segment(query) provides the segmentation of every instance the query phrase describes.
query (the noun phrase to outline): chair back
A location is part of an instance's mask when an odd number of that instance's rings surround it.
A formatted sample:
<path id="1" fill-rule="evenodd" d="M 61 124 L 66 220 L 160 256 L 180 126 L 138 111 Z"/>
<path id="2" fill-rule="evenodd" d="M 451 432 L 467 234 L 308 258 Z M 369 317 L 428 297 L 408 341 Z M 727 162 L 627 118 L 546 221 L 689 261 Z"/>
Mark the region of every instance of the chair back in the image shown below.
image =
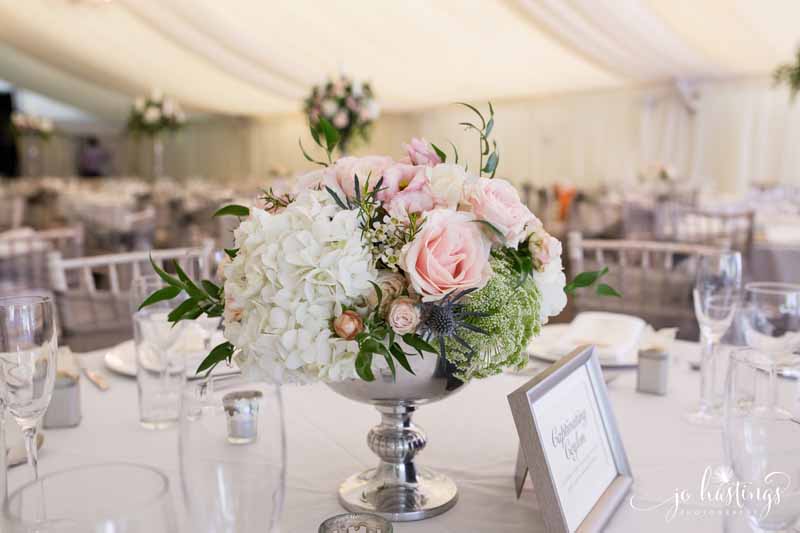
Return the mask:
<path id="1" fill-rule="evenodd" d="M 749 257 L 752 250 L 754 235 L 754 222 L 755 216 L 753 210 L 721 211 L 704 209 L 682 205 L 673 204 L 666 208 L 666 219 L 663 225 L 664 237 L 678 242 L 700 244 L 723 247 L 741 252 L 744 258 Z"/>
<path id="2" fill-rule="evenodd" d="M 608 266 L 609 272 L 602 280 L 622 292 L 622 298 L 601 296 L 589 289 L 577 289 L 573 300 L 577 311 L 593 310 L 625 313 L 640 317 L 656 328 L 667 327 L 680 327 L 681 338 L 695 338 L 697 330 L 692 299 L 698 258 L 703 255 L 718 252 L 719 248 L 707 246 L 673 242 L 584 239 L 580 233 L 574 232 L 569 234 L 568 243 L 570 264 L 573 273 L 598 270 Z"/>
<path id="3" fill-rule="evenodd" d="M 0 203 L 2 203 L 2 208 L 0 208 L 0 231 L 18 228 L 22 226 L 24 221 L 25 215 L 26 200 L 24 196 L 15 194 L 7 195 L 0 193 Z"/>
<path id="4" fill-rule="evenodd" d="M 124 330 L 132 335 L 132 312 L 129 292 L 133 279 L 143 275 L 154 274 L 150 259 L 162 268 L 170 272 L 173 259 L 191 276 L 208 278 L 212 266 L 213 240 L 206 240 L 201 247 L 155 250 L 148 252 L 134 252 L 67 259 L 57 252 L 51 253 L 49 257 L 51 284 L 55 294 L 62 329 L 67 336 L 87 332 L 117 330 Z"/>
<path id="5" fill-rule="evenodd" d="M 28 228 L 22 228 L 0 235 L 0 294 L 11 294 L 32 289 L 41 289 L 46 290 L 50 288 L 50 278 L 48 268 L 48 254 L 54 251 L 61 253 L 64 257 L 77 257 L 83 254 L 84 231 L 81 225 L 38 231 Z"/>

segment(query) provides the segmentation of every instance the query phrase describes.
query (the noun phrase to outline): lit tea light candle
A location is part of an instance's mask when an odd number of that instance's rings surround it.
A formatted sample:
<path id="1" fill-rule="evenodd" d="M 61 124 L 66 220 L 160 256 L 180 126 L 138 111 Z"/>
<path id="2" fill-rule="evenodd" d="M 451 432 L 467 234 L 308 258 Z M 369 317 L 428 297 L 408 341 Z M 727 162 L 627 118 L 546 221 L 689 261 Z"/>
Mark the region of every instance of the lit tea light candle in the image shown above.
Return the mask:
<path id="1" fill-rule="evenodd" d="M 223 404 L 227 417 L 228 441 L 233 444 L 247 444 L 256 440 L 258 432 L 258 425 L 259 403 L 264 395 L 259 391 L 249 390 L 229 393 L 223 397 Z"/>

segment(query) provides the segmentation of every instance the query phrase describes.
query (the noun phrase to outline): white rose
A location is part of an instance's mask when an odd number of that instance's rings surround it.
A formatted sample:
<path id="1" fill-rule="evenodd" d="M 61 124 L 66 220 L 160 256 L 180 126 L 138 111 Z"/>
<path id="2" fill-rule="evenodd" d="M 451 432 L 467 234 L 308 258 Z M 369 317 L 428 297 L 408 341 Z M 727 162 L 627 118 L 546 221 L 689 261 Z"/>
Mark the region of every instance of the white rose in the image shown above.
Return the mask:
<path id="1" fill-rule="evenodd" d="M 337 128 L 342 129 L 347 127 L 349 123 L 349 119 L 348 115 L 346 111 L 342 110 L 337 113 L 333 119 L 332 124 Z"/>
<path id="2" fill-rule="evenodd" d="M 134 103 L 134 106 L 135 110 L 139 113 L 143 113 L 146 104 L 145 99 L 142 97 L 137 97 Z"/>
<path id="3" fill-rule="evenodd" d="M 541 295 L 540 304 L 541 321 L 544 325 L 550 317 L 558 315 L 565 307 L 567 303 L 567 296 L 564 290 L 566 283 L 566 279 L 563 269 L 562 261 L 560 255 L 550 261 L 541 272 L 537 271 L 533 271 L 533 279 L 537 286 Z"/>
<path id="4" fill-rule="evenodd" d="M 155 124 L 161 120 L 161 113 L 159 109 L 155 107 L 148 107 L 145 112 L 143 118 L 144 122 L 148 124 Z"/>
<path id="5" fill-rule="evenodd" d="M 332 99 L 325 99 L 321 104 L 321 110 L 323 115 L 328 118 L 332 117 L 336 114 L 339 109 L 339 107 L 336 101 Z"/>
<path id="6" fill-rule="evenodd" d="M 443 163 L 426 169 L 431 185 L 431 190 L 438 200 L 444 202 L 448 209 L 457 209 L 458 205 L 462 200 L 464 185 L 468 176 L 462 167 L 452 164 Z"/>
<path id="7" fill-rule="evenodd" d="M 162 105 L 162 113 L 167 117 L 174 115 L 175 109 L 174 103 L 170 98 L 166 98 Z"/>

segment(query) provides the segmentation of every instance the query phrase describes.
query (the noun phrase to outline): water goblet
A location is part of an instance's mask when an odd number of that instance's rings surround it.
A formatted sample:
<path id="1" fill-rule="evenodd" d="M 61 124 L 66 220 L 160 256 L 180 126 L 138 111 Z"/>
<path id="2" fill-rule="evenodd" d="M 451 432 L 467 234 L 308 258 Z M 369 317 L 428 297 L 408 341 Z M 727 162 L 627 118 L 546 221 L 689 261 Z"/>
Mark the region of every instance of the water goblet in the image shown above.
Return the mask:
<path id="1" fill-rule="evenodd" d="M 736 501 L 741 504 L 752 527 L 759 531 L 785 532 L 794 531 L 800 514 L 800 470 L 797 466 L 797 458 L 800 454 L 800 425 L 797 421 L 800 414 L 800 405 L 796 400 L 796 384 L 788 380 L 781 380 L 777 387 L 768 383 L 773 375 L 787 369 L 797 368 L 800 359 L 795 357 L 778 360 L 760 351 L 745 348 L 736 351 L 731 357 L 726 379 L 724 408 L 723 447 L 732 478 L 727 481 L 729 490 L 737 495 Z"/>
<path id="2" fill-rule="evenodd" d="M 742 272 L 740 252 L 722 251 L 701 256 L 698 261 L 693 297 L 695 313 L 699 325 L 702 346 L 701 367 L 701 390 L 699 408 L 688 414 L 687 419 L 690 423 L 700 425 L 718 425 L 720 421 L 719 412 L 722 403 L 721 386 L 721 378 L 725 375 L 716 352 L 721 339 L 733 321 L 738 303 Z"/>
<path id="3" fill-rule="evenodd" d="M 52 398 L 57 365 L 57 336 L 55 324 L 55 307 L 51 297 L 38 295 L 0 298 L 0 380 L 2 384 L 6 407 L 23 432 L 29 464 L 33 470 L 34 478 L 38 480 L 38 451 L 36 443 L 38 425 Z"/>
<path id="4" fill-rule="evenodd" d="M 796 284 L 772 282 L 755 282 L 745 285 L 745 307 L 743 311 L 744 336 L 747 345 L 760 351 L 777 362 L 793 358 L 793 353 L 800 349 L 800 285 Z M 776 375 L 772 374 L 769 380 L 770 390 L 776 390 Z"/>

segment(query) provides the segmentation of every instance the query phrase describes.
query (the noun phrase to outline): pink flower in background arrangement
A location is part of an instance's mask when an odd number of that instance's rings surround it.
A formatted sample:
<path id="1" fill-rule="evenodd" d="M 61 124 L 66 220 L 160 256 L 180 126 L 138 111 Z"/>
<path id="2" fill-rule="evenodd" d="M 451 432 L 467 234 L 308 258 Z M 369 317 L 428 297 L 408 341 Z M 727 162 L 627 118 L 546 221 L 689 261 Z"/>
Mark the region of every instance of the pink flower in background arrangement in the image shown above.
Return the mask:
<path id="1" fill-rule="evenodd" d="M 407 153 L 407 161 L 415 165 L 434 166 L 443 162 L 442 160 L 429 143 L 424 139 L 412 138 L 409 144 L 404 144 L 403 147 Z"/>

